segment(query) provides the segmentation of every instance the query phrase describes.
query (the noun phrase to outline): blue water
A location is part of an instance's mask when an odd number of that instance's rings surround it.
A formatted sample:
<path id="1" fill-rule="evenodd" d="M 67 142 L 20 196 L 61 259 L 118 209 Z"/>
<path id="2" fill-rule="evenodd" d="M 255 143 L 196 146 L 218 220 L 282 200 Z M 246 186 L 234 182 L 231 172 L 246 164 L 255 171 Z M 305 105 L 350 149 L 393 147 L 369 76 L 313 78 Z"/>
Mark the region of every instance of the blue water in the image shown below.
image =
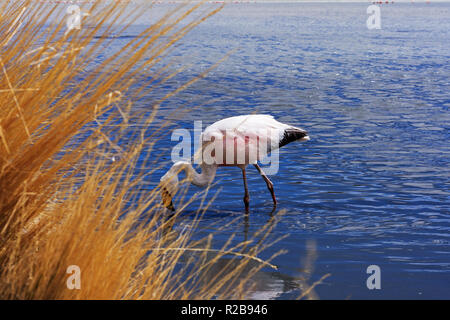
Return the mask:
<path id="1" fill-rule="evenodd" d="M 236 50 L 204 78 L 162 104 L 159 119 L 169 117 L 173 122 L 172 128 L 193 129 L 193 120 L 203 120 L 204 127 L 224 117 L 257 112 L 272 114 L 277 120 L 307 129 L 312 141 L 300 144 L 290 144 L 281 149 L 279 173 L 271 177 L 279 202 L 275 217 L 284 212 L 270 235 L 271 239 L 287 236 L 260 255 L 266 259 L 279 250 L 289 251 L 272 261 L 280 270 L 262 269 L 255 279 L 257 286 L 250 297 L 292 299 L 298 296 L 303 285 L 312 284 L 328 272 L 332 275 L 315 288 L 314 296 L 323 299 L 393 298 L 450 299 L 450 92 L 450 4 L 391 4 L 381 6 L 382 30 L 367 30 L 367 3 L 285 4 L 231 4 L 189 33 L 166 58 L 173 63 L 170 71 L 184 65 L 188 68 L 163 85 L 163 90 L 136 103 L 136 108 L 148 108 L 157 96 L 174 89 L 214 64 L 231 50 Z M 245 219 L 241 173 L 237 168 L 220 168 L 207 200 L 220 191 L 217 199 L 211 204 L 194 237 L 200 238 L 219 229 L 214 238 L 214 246 L 219 247 L 235 232 L 237 242 L 248 238 L 267 223 L 271 223 L 271 198 L 264 182 L 253 167 L 248 168 L 251 203 L 250 215 Z M 165 166 L 146 182 L 149 189 L 153 189 L 159 178 L 170 166 L 170 150 L 178 143 L 170 140 L 170 132 L 154 146 Z M 369 290 L 366 285 L 368 265 L 378 265 L 381 270 L 381 290 Z M 200 200 L 187 207 L 175 228 L 183 228 L 191 224 Z M 198 107 L 187 114 L 173 113 L 179 107 Z M 114 43 L 119 47 L 129 39 L 118 38 Z M 192 186 L 189 196 L 199 190 Z M 313 270 L 304 266 L 313 261 Z M 136 33 L 144 26 L 134 25 Z"/>

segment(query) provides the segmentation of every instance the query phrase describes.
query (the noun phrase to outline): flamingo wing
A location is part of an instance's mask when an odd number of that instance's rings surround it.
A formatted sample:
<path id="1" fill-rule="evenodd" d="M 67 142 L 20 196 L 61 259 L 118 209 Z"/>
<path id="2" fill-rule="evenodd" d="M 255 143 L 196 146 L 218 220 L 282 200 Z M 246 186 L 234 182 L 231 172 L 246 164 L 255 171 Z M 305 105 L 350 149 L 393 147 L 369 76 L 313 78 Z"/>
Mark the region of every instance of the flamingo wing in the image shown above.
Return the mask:
<path id="1" fill-rule="evenodd" d="M 270 115 L 249 115 L 237 116 L 223 119 L 214 123 L 205 129 L 201 136 L 201 144 L 204 151 L 214 141 L 216 151 L 213 155 L 217 164 L 225 164 L 230 165 L 255 163 L 260 160 L 270 152 L 292 141 L 303 138 L 308 135 L 304 130 L 284 124 L 276 120 Z M 218 149 L 221 154 L 216 154 Z M 231 150 L 232 145 L 235 147 Z M 230 149 L 232 154 L 230 156 Z"/>

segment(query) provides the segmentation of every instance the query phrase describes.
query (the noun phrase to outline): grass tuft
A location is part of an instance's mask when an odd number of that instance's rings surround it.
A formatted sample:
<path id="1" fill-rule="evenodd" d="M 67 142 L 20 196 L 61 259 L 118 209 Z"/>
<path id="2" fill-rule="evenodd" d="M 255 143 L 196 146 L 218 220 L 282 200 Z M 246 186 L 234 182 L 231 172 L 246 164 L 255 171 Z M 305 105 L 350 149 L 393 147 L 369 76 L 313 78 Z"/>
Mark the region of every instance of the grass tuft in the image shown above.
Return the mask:
<path id="1" fill-rule="evenodd" d="M 155 71 L 156 84 L 133 90 L 133 84 L 141 71 L 147 68 L 157 69 L 169 49 L 194 27 L 221 9 L 199 10 L 201 4 L 185 4 L 170 10 L 157 22 L 99 63 L 96 57 L 106 49 L 111 38 L 127 30 L 132 21 L 152 10 L 150 4 L 130 11 L 126 2 L 110 2 L 107 7 L 98 2 L 82 9 L 90 14 L 83 18 L 83 28 L 66 32 L 65 6 L 34 1 L 7 1 L 0 6 L 0 263 L 0 299 L 180 299 L 245 298 L 251 277 L 263 267 L 276 267 L 257 257 L 266 247 L 262 244 L 273 225 L 263 228 L 252 240 L 234 245 L 231 238 L 221 249 L 212 249 L 212 237 L 194 242 L 192 235 L 199 220 L 195 220 L 191 229 L 179 231 L 173 228 L 179 213 L 169 218 L 160 206 L 157 189 L 144 192 L 139 188 L 146 175 L 153 175 L 159 164 L 149 161 L 145 164 L 150 170 L 144 174 L 136 172 L 138 159 L 143 150 L 151 154 L 151 147 L 157 142 L 158 136 L 146 132 L 155 119 L 161 100 L 149 105 L 150 112 L 144 121 L 145 126 L 126 146 L 120 145 L 111 128 L 120 128 L 123 133 L 133 119 L 132 102 L 154 89 L 167 78 L 165 66 Z M 81 290 L 71 290 L 67 288 L 68 268 L 74 265 L 81 269 Z M 206 211 L 199 207 L 199 217 Z M 230 261 L 219 268 L 220 261 Z M 118 160 L 110 161 L 118 153 Z"/>

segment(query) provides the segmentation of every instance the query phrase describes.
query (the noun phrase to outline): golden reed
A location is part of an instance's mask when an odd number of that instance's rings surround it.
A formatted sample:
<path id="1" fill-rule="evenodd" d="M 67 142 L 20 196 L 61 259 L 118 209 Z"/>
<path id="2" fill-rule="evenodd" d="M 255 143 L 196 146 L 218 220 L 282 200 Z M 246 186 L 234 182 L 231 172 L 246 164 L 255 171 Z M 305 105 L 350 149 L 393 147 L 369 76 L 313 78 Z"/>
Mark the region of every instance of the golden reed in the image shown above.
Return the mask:
<path id="1" fill-rule="evenodd" d="M 100 1 L 82 8 L 89 14 L 82 17 L 82 28 L 66 31 L 66 5 L 51 4 L 34 1 L 5 1 L 0 6 L 0 299 L 181 299 L 244 298 L 252 286 L 251 277 L 265 266 L 276 267 L 256 256 L 267 247 L 264 240 L 274 224 L 269 224 L 250 240 L 233 245 L 233 237 L 218 250 L 211 249 L 212 236 L 194 242 L 191 236 L 199 220 L 194 221 L 191 231 L 177 231 L 171 228 L 177 216 L 167 217 L 161 207 L 157 190 L 146 192 L 138 191 L 144 175 L 135 173 L 137 159 L 143 149 L 149 152 L 158 139 L 158 129 L 150 135 L 144 133 L 157 113 L 160 100 L 150 104 L 151 112 L 144 120 L 143 131 L 125 146 L 119 146 L 111 136 L 111 127 L 124 129 L 136 115 L 131 110 L 132 102 L 158 87 L 154 85 L 136 88 L 132 86 L 143 69 L 156 68 L 170 48 L 195 26 L 220 10 L 222 6 L 205 8 L 201 3 L 181 5 L 167 11 L 162 18 L 101 62 L 95 61 L 95 57 L 108 45 L 112 35 L 122 34 L 140 16 L 154 10 L 149 3 L 136 10 L 127 10 L 128 3 L 111 1 L 107 3 Z M 74 265 L 81 269 L 81 289 L 69 290 L 67 268 Z M 173 76 L 166 65 L 155 72 L 154 78 L 162 82 Z M 159 164 L 148 159 L 146 175 L 152 174 Z M 179 89 L 164 96 L 164 100 L 204 75 L 198 75 Z M 199 219 L 205 210 L 205 203 L 198 211 Z M 110 161 L 118 151 L 121 155 L 114 161 Z"/>

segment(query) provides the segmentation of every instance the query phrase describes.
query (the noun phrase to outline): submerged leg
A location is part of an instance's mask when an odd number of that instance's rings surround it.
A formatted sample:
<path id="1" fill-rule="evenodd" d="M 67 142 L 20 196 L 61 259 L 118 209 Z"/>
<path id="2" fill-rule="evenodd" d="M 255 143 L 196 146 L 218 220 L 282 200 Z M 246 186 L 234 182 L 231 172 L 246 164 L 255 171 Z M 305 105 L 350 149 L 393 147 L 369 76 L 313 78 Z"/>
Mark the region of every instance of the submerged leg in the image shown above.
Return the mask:
<path id="1" fill-rule="evenodd" d="M 263 171 L 258 164 L 254 164 L 254 165 L 266 183 L 267 185 L 267 187 L 271 194 L 273 201 L 274 207 L 276 207 L 277 203 L 277 202 L 274 191 L 273 184 Z"/>
<path id="2" fill-rule="evenodd" d="M 249 211 L 249 200 L 250 200 L 247 183 L 246 175 L 246 171 L 245 167 L 241 167 L 242 171 L 244 184 L 245 193 L 244 197 L 244 201 L 246 213 L 250 212 Z"/>

